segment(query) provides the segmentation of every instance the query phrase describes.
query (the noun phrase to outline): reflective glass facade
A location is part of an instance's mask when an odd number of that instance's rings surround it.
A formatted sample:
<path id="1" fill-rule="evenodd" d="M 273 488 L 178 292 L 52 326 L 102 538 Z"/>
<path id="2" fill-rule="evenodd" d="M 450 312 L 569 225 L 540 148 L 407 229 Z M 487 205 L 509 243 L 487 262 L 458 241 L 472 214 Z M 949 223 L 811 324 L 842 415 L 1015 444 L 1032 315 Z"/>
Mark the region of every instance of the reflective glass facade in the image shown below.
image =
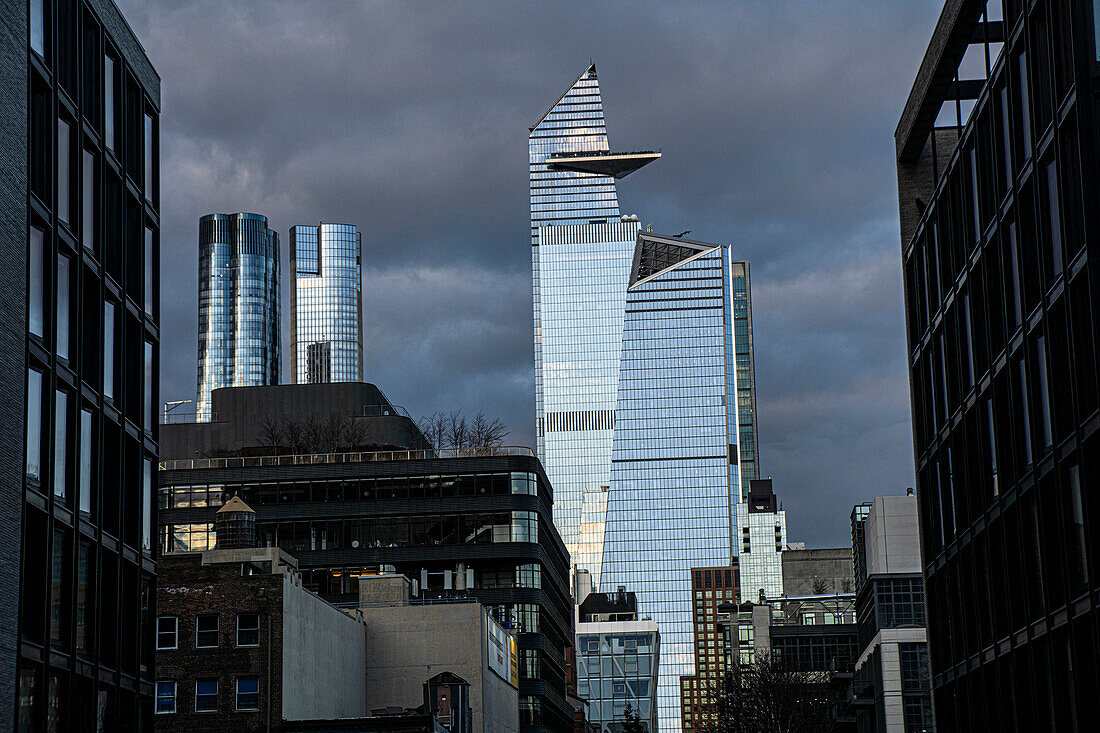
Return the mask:
<path id="1" fill-rule="evenodd" d="M 742 487 L 740 500 L 745 501 L 748 495 L 750 481 L 759 477 L 759 449 L 756 422 L 756 400 L 751 301 L 751 287 L 748 262 L 732 262 L 731 279 L 733 314 L 733 325 L 735 334 L 736 388 L 738 407 L 740 465 Z"/>
<path id="2" fill-rule="evenodd" d="M 354 225 L 322 223 L 316 226 L 295 226 L 290 229 L 290 248 L 291 288 L 290 299 L 292 344 L 291 351 L 293 380 L 297 384 L 363 381 L 363 350 L 361 264 L 361 235 Z"/>
<path id="3" fill-rule="evenodd" d="M 581 510 L 585 494 L 610 485 L 611 455 L 626 291 L 638 227 L 637 221 L 539 227 L 535 277 L 540 281 L 541 338 L 537 343 L 540 356 L 538 447 L 555 490 L 555 520 L 576 565 L 591 571 L 594 585 L 599 586 L 598 550 L 581 539 Z M 601 535 L 602 517 L 592 514 L 597 505 L 590 504 L 586 524 L 589 530 Z"/>
<path id="4" fill-rule="evenodd" d="M 155 576 L 153 473 L 158 454 L 159 246 L 159 78 L 118 9 L 108 0 L 0 0 L 0 104 L 4 111 L 3 173 L 0 177 L 0 354 L 0 418 L 8 441 L 0 462 L 0 579 L 5 595 L 0 607 L 0 731 L 152 731 L 153 682 L 153 591 Z"/>
<path id="5" fill-rule="evenodd" d="M 626 284 L 638 226 L 637 220 L 620 220 L 615 180 L 645 163 L 632 163 L 623 168 L 595 163 L 589 171 L 565 170 L 552 162 L 557 155 L 610 154 L 595 66 L 589 66 L 530 130 L 529 149 L 532 246 L 536 401 L 538 451 L 557 494 L 554 518 L 576 564 L 590 570 L 598 587 L 600 568 L 598 544 L 591 541 L 592 533 L 602 534 L 603 517 L 592 514 L 585 521 L 590 542 L 580 542 L 581 508 L 585 491 L 599 491 L 609 486 L 611 450 Z"/>
<path id="6" fill-rule="evenodd" d="M 659 638 L 652 622 L 645 621 L 577 623 L 578 696 L 588 700 L 588 720 L 601 733 L 617 733 L 621 728 L 626 706 L 630 706 L 647 730 L 653 732 L 658 730 L 656 715 L 656 691 L 659 654 Z"/>
<path id="7" fill-rule="evenodd" d="M 1100 628 L 1100 382 L 1098 369 L 1100 226 L 1097 132 L 1100 127 L 1100 72 L 1097 37 L 1100 8 L 1093 0 L 967 0 L 946 3 L 895 135 L 921 552 L 927 603 L 931 685 L 938 731 L 1093 730 L 1100 716 L 1098 632 Z M 959 66 L 963 48 L 969 45 L 968 58 L 988 58 L 985 64 Z M 966 72 L 968 90 L 949 83 Z"/>
<path id="8" fill-rule="evenodd" d="M 200 421 L 211 420 L 211 391 L 222 387 L 271 385 L 279 382 L 280 354 L 279 279 L 279 244 L 277 232 L 270 230 L 265 216 L 248 213 L 206 215 L 199 220 L 199 314 L 197 416 Z"/>
<path id="9" fill-rule="evenodd" d="M 680 676 L 694 674 L 691 569 L 701 565 L 726 566 L 735 552 L 731 542 L 734 508 L 740 496 L 737 402 L 732 294 L 733 263 L 729 249 L 644 233 L 639 236 L 626 303 L 601 583 L 607 587 L 625 585 L 638 593 L 639 611 L 657 621 L 662 639 L 658 696 L 660 730 L 680 731 Z"/>

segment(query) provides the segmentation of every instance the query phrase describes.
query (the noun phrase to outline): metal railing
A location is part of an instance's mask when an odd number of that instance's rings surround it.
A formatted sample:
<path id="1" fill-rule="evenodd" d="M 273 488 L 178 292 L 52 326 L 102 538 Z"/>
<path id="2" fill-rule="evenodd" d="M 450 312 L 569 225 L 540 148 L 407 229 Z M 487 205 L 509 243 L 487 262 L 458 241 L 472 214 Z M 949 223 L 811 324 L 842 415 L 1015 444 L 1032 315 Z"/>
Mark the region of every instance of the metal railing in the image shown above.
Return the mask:
<path id="1" fill-rule="evenodd" d="M 409 412 L 403 406 L 388 404 L 365 404 L 348 410 L 339 414 L 340 418 L 352 418 L 390 416 L 413 419 Z M 189 424 L 199 422 L 197 410 L 182 411 L 176 410 L 167 410 L 161 413 L 161 425 L 175 424 Z M 217 413 L 211 412 L 207 419 L 200 422 L 221 423 Z M 325 418 L 318 418 L 322 423 Z"/>
<path id="2" fill-rule="evenodd" d="M 167 460 L 159 463 L 159 470 L 180 470 L 269 467 L 284 466 L 425 460 L 474 457 L 515 456 L 535 456 L 534 450 L 525 446 L 494 446 L 479 448 L 403 450 L 343 453 L 292 454 L 284 455 Z"/>

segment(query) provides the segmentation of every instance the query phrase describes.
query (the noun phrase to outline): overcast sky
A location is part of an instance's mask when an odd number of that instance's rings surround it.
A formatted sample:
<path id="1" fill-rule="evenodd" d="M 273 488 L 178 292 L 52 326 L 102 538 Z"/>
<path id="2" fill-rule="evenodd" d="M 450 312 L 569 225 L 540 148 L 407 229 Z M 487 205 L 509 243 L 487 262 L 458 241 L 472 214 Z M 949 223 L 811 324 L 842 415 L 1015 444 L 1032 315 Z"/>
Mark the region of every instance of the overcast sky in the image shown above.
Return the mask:
<path id="1" fill-rule="evenodd" d="M 789 538 L 813 546 L 850 545 L 848 520 L 853 503 L 902 492 L 914 482 L 904 341 L 893 132 L 942 3 L 938 0 L 726 0 L 712 4 L 632 3 L 317 2 L 258 0 L 117 0 L 162 77 L 162 396 L 165 401 L 195 397 L 197 331 L 197 219 L 208 212 L 250 211 L 266 214 L 283 240 L 284 300 L 288 228 L 321 220 L 358 224 L 363 233 L 366 377 L 415 416 L 451 408 L 503 417 L 516 444 L 535 444 L 527 158 L 527 130 L 590 61 L 597 63 L 611 146 L 617 149 L 661 148 L 664 158 L 618 184 L 621 209 L 666 234 L 691 229 L 693 239 L 729 244 L 751 264 L 761 460 L 788 512 Z"/>

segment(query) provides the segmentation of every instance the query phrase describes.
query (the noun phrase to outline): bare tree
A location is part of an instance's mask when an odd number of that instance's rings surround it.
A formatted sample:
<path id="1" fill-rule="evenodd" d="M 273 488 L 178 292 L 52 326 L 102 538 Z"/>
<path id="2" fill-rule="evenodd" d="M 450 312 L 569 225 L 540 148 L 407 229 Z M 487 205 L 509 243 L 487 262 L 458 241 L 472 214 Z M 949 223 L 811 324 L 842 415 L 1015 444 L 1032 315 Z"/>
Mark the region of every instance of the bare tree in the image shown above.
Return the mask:
<path id="1" fill-rule="evenodd" d="M 471 450 L 483 455 L 492 455 L 496 453 L 509 433 L 503 421 L 499 418 L 488 419 L 484 413 L 479 411 L 469 426 L 468 437 Z"/>
<path id="2" fill-rule="evenodd" d="M 479 412 L 472 420 L 468 420 L 463 414 L 455 410 L 448 414 L 438 411 L 418 421 L 420 430 L 433 449 L 440 451 L 448 451 L 456 455 L 491 455 L 496 454 L 509 433 L 504 422 L 498 418 L 488 418 L 483 412 Z"/>
<path id="3" fill-rule="evenodd" d="M 716 718 L 699 729 L 708 733 L 823 733 L 829 729 L 832 704 L 837 695 L 828 683 L 828 673 L 803 671 L 785 663 L 780 657 L 759 650 L 752 665 L 735 665 L 732 671 L 727 672 L 723 682 L 713 695 L 713 710 Z"/>
<path id="4" fill-rule="evenodd" d="M 812 582 L 811 589 L 813 595 L 823 595 L 827 593 L 830 587 L 829 579 L 815 577 Z"/>
<path id="5" fill-rule="evenodd" d="M 441 450 L 444 446 L 444 435 L 447 429 L 448 416 L 441 411 L 437 411 L 431 415 L 421 418 L 419 425 L 420 430 L 432 449 Z"/>
<path id="6" fill-rule="evenodd" d="M 278 455 L 284 444 L 286 438 L 282 422 L 276 417 L 268 413 L 264 413 L 259 420 L 259 429 L 258 436 L 263 447 L 270 449 L 273 455 Z"/>

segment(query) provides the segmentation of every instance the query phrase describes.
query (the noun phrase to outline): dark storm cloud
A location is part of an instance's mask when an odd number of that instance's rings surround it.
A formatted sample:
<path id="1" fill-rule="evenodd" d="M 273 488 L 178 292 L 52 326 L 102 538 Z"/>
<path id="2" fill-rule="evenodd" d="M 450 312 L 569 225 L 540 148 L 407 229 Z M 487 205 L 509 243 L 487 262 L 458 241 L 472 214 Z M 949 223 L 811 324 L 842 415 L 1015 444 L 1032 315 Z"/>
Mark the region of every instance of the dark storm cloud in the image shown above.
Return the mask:
<path id="1" fill-rule="evenodd" d="M 694 238 L 731 244 L 752 266 L 762 463 L 789 509 L 790 536 L 814 544 L 845 544 L 850 506 L 878 494 L 899 493 L 913 481 L 903 338 L 892 133 L 938 11 L 938 2 L 906 0 L 673 3 L 473 3 L 118 0 L 162 77 L 163 399 L 190 398 L 195 383 L 197 218 L 206 212 L 248 210 L 265 213 L 285 241 L 290 225 L 324 220 L 357 223 L 364 232 L 367 376 L 415 415 L 442 409 L 484 410 L 507 420 L 516 443 L 533 444 L 533 393 L 526 164 L 526 131 L 592 58 L 598 65 L 612 146 L 625 149 L 662 147 L 664 159 L 619 184 L 621 206 L 661 231 L 692 230 Z"/>

